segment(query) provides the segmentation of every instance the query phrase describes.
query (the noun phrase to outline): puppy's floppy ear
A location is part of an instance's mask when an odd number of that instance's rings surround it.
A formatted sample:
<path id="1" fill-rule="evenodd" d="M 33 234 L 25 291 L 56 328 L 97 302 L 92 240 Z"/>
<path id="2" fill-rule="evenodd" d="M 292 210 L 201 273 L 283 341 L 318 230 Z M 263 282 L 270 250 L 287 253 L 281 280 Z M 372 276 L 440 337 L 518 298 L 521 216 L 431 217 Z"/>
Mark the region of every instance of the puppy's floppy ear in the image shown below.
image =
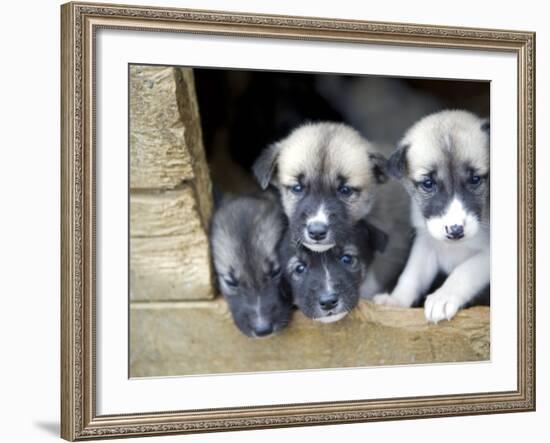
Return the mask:
<path id="1" fill-rule="evenodd" d="M 371 163 L 371 167 L 375 178 L 378 183 L 382 183 L 386 182 L 388 178 L 387 171 L 387 159 L 383 156 L 379 154 L 371 153 L 369 155 L 369 159 Z"/>
<path id="2" fill-rule="evenodd" d="M 407 166 L 407 152 L 410 145 L 404 144 L 398 147 L 392 154 L 389 159 L 387 165 L 387 170 L 389 174 L 395 178 L 400 179 L 404 176 Z"/>
<path id="3" fill-rule="evenodd" d="M 370 223 L 365 220 L 360 220 L 358 223 L 358 227 L 366 239 L 367 245 L 370 250 L 375 250 L 381 253 L 385 251 L 388 241 L 388 235 L 382 230 Z"/>
<path id="4" fill-rule="evenodd" d="M 267 147 L 260 155 L 252 167 L 253 173 L 263 190 L 267 189 L 271 181 L 273 175 L 275 171 L 280 150 L 280 145 L 276 143 Z"/>

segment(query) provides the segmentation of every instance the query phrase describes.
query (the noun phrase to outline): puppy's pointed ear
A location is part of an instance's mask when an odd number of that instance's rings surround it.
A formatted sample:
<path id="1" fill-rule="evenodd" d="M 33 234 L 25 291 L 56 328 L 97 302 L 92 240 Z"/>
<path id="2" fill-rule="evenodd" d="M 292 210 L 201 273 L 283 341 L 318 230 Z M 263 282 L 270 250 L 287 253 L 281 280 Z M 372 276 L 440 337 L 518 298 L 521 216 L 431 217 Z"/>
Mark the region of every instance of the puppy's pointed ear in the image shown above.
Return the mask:
<path id="1" fill-rule="evenodd" d="M 371 163 L 372 172 L 373 172 L 375 179 L 378 183 L 384 183 L 388 180 L 387 167 L 387 159 L 383 156 L 379 154 L 371 153 L 369 155 L 369 159 Z"/>
<path id="2" fill-rule="evenodd" d="M 381 253 L 385 251 L 389 238 L 385 231 L 382 230 L 365 220 L 361 220 L 358 225 L 359 229 L 362 231 L 367 243 L 369 250 L 375 250 Z"/>
<path id="3" fill-rule="evenodd" d="M 269 146 L 263 151 L 255 162 L 252 168 L 255 177 L 263 190 L 267 189 L 272 179 L 272 177 L 275 171 L 280 151 L 280 145 L 276 143 Z"/>
<path id="4" fill-rule="evenodd" d="M 395 178 L 400 179 L 404 176 L 406 171 L 407 165 L 407 152 L 409 148 L 409 144 L 405 144 L 399 146 L 392 154 L 389 159 L 387 165 L 387 170 L 389 174 Z"/>

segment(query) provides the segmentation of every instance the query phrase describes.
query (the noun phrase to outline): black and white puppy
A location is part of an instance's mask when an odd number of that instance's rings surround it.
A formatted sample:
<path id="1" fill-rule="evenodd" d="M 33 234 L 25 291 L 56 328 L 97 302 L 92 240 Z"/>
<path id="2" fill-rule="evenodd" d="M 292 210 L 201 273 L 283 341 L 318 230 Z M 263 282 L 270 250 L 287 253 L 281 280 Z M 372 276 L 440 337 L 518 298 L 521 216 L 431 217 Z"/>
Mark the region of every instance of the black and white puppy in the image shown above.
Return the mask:
<path id="1" fill-rule="evenodd" d="M 267 193 L 263 196 L 225 197 L 213 217 L 210 232 L 210 239 L 214 265 L 217 275 L 220 290 L 227 301 L 236 326 L 246 335 L 252 337 L 264 337 L 279 331 L 288 325 L 291 319 L 292 311 L 291 297 L 285 293 L 281 280 L 281 268 L 278 257 L 278 246 L 284 234 L 286 222 L 279 201 Z"/>
<path id="2" fill-rule="evenodd" d="M 369 267 L 376 251 L 383 252 L 387 242 L 387 237 L 385 233 L 366 222 L 362 220 L 349 233 L 345 242 L 336 245 L 327 251 L 318 253 L 305 248 L 298 242 L 292 241 L 289 232 L 281 243 L 281 261 L 284 268 L 284 274 L 291 287 L 294 302 L 301 311 L 309 318 L 325 323 L 335 322 L 346 316 L 357 304 L 360 297 L 360 287 L 369 271 Z"/>
<path id="3" fill-rule="evenodd" d="M 288 218 L 290 234 L 292 240 L 315 252 L 323 252 L 346 241 L 347 234 L 357 222 L 368 214 L 373 204 L 376 192 L 380 184 L 386 181 L 384 170 L 386 159 L 375 152 L 374 147 L 356 131 L 349 126 L 338 123 L 321 122 L 304 124 L 295 129 L 285 138 L 267 148 L 253 165 L 253 172 L 264 190 L 271 184 L 278 188 L 285 214 Z"/>
<path id="4" fill-rule="evenodd" d="M 417 232 L 408 261 L 391 295 L 381 294 L 374 297 L 376 303 L 409 307 L 428 291 L 438 273 L 443 272 L 448 276 L 440 287 L 427 297 L 425 304 L 425 316 L 428 321 L 436 323 L 444 319 L 448 320 L 490 285 L 490 199 L 489 122 L 465 111 L 443 111 L 425 117 L 410 128 L 389 160 L 389 170 L 404 186 L 411 197 L 411 220 Z"/>

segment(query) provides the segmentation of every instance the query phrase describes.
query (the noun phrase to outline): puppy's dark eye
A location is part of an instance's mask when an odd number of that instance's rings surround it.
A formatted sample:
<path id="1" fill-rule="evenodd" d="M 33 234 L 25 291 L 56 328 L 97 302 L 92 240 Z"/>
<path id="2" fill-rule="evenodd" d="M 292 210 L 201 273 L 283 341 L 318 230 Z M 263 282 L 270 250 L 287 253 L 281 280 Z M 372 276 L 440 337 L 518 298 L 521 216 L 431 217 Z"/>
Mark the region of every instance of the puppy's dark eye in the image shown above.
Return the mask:
<path id="1" fill-rule="evenodd" d="M 281 273 L 281 268 L 277 266 L 272 269 L 270 273 L 271 278 L 275 279 L 279 277 L 280 277 Z"/>
<path id="2" fill-rule="evenodd" d="M 300 263 L 296 265 L 294 269 L 295 273 L 299 274 L 303 274 L 306 270 L 306 265 L 302 263 Z"/>
<path id="3" fill-rule="evenodd" d="M 354 191 L 352 188 L 346 185 L 341 185 L 337 189 L 340 194 L 347 197 L 348 196 L 352 195 Z"/>
<path id="4" fill-rule="evenodd" d="M 472 174 L 469 179 L 469 183 L 474 186 L 476 186 L 480 184 L 482 180 L 480 176 L 473 174 Z"/>
<path id="5" fill-rule="evenodd" d="M 433 179 L 429 179 L 429 178 L 421 182 L 421 185 L 422 189 L 428 192 L 430 192 L 434 190 L 436 185 L 435 181 Z"/>
<path id="6" fill-rule="evenodd" d="M 295 194 L 301 194 L 304 190 L 304 186 L 300 184 L 297 184 L 293 186 L 289 189 Z"/>
<path id="7" fill-rule="evenodd" d="M 223 277 L 224 283 L 231 287 L 238 287 L 239 283 L 238 282 L 234 277 L 228 276 L 230 277 Z"/>
<path id="8" fill-rule="evenodd" d="M 345 254 L 340 257 L 341 264 L 342 263 L 345 265 L 351 265 L 354 261 L 354 257 L 348 254 Z"/>

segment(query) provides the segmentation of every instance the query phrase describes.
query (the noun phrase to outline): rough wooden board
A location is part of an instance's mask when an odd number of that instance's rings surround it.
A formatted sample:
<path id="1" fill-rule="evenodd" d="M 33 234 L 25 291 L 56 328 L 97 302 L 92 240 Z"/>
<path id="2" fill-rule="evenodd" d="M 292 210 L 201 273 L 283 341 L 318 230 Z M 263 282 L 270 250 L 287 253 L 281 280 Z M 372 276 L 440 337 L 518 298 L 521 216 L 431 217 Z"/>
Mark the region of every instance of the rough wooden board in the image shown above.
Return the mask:
<path id="1" fill-rule="evenodd" d="M 197 191 L 198 208 L 203 224 L 207 224 L 211 211 L 211 185 L 204 151 L 198 106 L 196 97 L 192 70 L 158 66 L 142 66 L 132 65 L 130 69 L 130 186 L 134 189 L 170 189 L 178 186 L 184 181 L 192 181 Z"/>
<path id="2" fill-rule="evenodd" d="M 130 70 L 130 175 L 130 184 L 132 188 L 168 188 L 176 186 L 183 180 L 193 179 L 193 173 L 191 162 L 186 158 L 184 128 L 181 118 L 177 98 L 177 87 L 174 68 L 158 66 L 143 66 L 131 65 Z"/>
<path id="3" fill-rule="evenodd" d="M 203 230 L 199 230 L 194 235 L 156 237 L 130 238 L 130 286 L 131 300 L 157 301 L 162 300 L 184 300 L 211 299 L 214 295 L 212 281 L 210 260 L 207 237 Z"/>
<path id="4" fill-rule="evenodd" d="M 156 303 L 135 303 L 131 305 L 130 330 L 130 373 L 132 377 L 306 369 L 467 361 L 489 360 L 490 320 L 488 307 L 477 307 L 462 311 L 450 322 L 442 322 L 438 325 L 426 324 L 422 309 L 394 309 L 376 306 L 366 301 L 361 301 L 359 307 L 343 320 L 328 325 L 311 321 L 299 313 L 295 314 L 290 326 L 279 334 L 268 339 L 256 340 L 242 335 L 233 324 L 225 302 L 219 298 L 210 302 Z"/>
<path id="5" fill-rule="evenodd" d="M 152 191 L 132 192 L 130 196 L 130 236 L 135 237 L 168 236 L 182 235 L 186 236 L 192 240 L 195 235 L 205 235 L 205 231 L 198 213 L 196 195 L 194 189 L 188 185 L 184 185 L 174 190 L 158 192 Z"/>
<path id="6" fill-rule="evenodd" d="M 175 75 L 177 86 L 177 98 L 181 120 L 186 129 L 185 136 L 186 145 L 192 162 L 197 191 L 198 207 L 204 224 L 207 225 L 211 215 L 212 209 L 211 186 L 210 173 L 208 167 L 203 141 L 198 102 L 196 94 L 193 70 L 188 68 L 176 69 Z"/>
<path id="7" fill-rule="evenodd" d="M 130 134 L 130 188 L 135 189 L 168 189 L 178 187 L 182 182 L 194 180 L 195 176 L 191 161 L 185 153 L 185 130 L 183 126 L 160 129 L 153 131 L 135 127 Z"/>
<path id="8" fill-rule="evenodd" d="M 159 66 L 135 66 L 130 66 L 130 178 L 131 196 L 130 200 L 131 264 L 130 280 L 132 300 L 168 300 L 209 299 L 213 297 L 210 256 L 206 231 L 211 213 L 211 184 L 203 146 L 198 107 L 192 70 Z"/>
<path id="9" fill-rule="evenodd" d="M 132 126 L 135 127 L 157 129 L 171 128 L 179 124 L 181 120 L 178 105 L 176 98 L 176 84 L 174 74 L 174 68 L 163 66 L 153 66 L 131 65 L 129 74 L 130 82 L 130 113 Z"/>

